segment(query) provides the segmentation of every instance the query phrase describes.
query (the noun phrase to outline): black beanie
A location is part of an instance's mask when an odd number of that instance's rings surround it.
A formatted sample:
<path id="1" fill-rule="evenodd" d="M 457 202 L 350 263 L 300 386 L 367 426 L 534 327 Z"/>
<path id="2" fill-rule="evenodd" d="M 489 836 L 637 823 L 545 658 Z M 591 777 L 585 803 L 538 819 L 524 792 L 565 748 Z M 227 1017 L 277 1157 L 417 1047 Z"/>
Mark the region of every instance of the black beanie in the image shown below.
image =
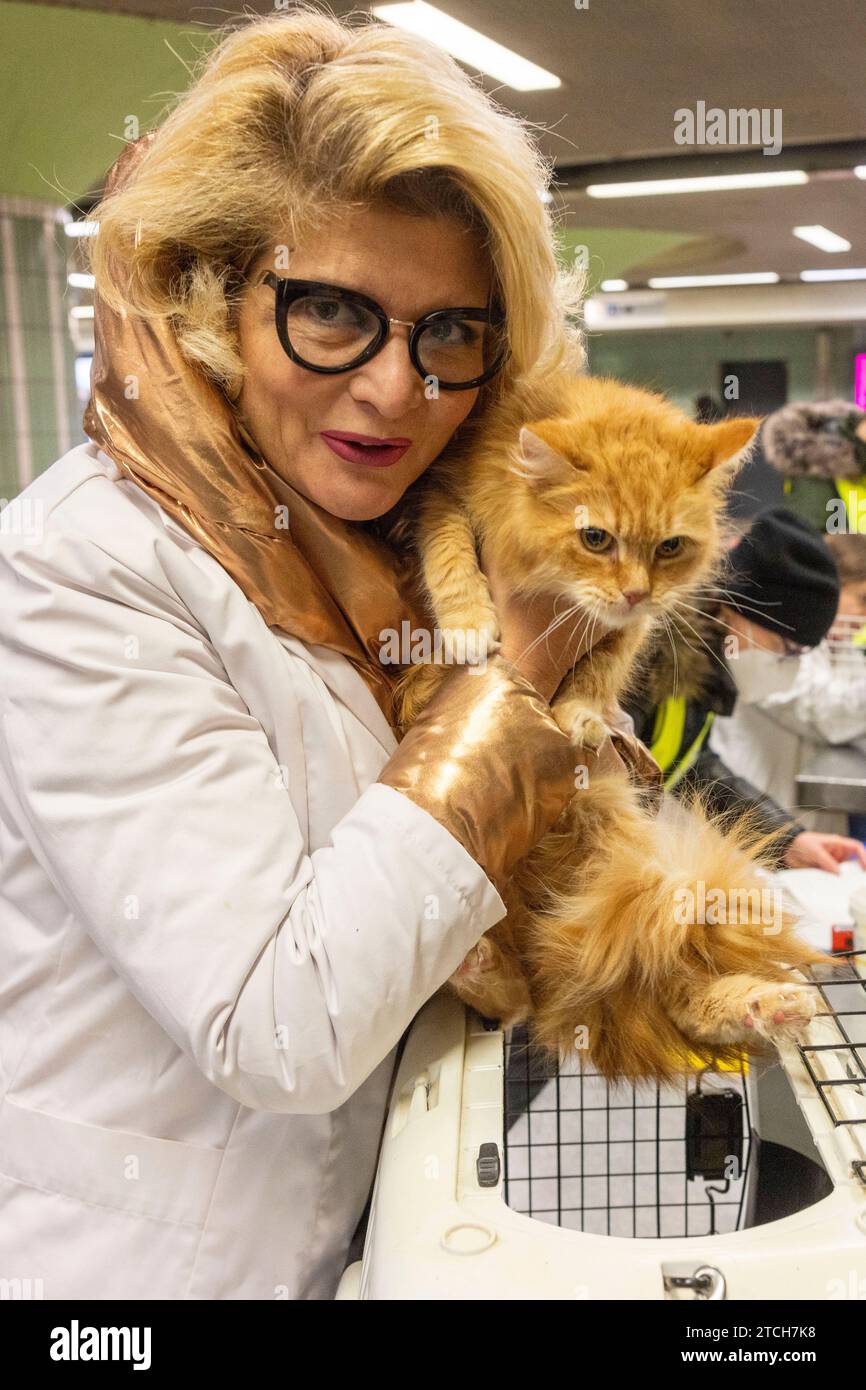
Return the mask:
<path id="1" fill-rule="evenodd" d="M 814 647 L 825 637 L 835 618 L 839 602 L 840 586 L 836 564 L 826 542 L 815 528 L 785 507 L 770 507 L 756 516 L 749 530 L 728 554 L 724 602 L 749 620 L 780 634 L 800 646 Z"/>

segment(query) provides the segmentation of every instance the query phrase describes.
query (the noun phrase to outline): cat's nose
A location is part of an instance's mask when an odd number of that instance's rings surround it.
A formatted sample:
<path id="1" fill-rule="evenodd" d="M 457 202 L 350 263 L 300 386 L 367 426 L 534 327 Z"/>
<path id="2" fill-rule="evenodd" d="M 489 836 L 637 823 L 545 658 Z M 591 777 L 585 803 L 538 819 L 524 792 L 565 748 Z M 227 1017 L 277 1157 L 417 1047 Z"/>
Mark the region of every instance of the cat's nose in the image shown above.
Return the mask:
<path id="1" fill-rule="evenodd" d="M 623 591 L 623 596 L 631 608 L 648 596 L 650 589 L 645 589 L 639 590 Z"/>

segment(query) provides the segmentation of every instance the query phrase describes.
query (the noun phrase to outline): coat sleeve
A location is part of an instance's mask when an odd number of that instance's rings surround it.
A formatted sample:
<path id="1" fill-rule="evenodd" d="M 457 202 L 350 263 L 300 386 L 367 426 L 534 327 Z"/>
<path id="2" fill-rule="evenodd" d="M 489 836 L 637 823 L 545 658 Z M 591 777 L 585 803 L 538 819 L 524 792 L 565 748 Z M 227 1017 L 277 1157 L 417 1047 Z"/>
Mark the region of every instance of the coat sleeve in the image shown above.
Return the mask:
<path id="1" fill-rule="evenodd" d="M 852 644 L 850 651 L 834 657 L 826 642 L 800 656 L 796 678 L 788 690 L 774 692 L 757 703 L 757 707 L 788 731 L 816 743 L 847 744 L 866 735 L 866 656 Z"/>
<path id="2" fill-rule="evenodd" d="M 695 762 L 674 789 L 678 796 L 695 789 L 707 794 L 710 812 L 730 818 L 744 811 L 753 810 L 757 813 L 759 824 L 768 832 L 785 827 L 785 832 L 772 847 L 775 868 L 784 868 L 784 856 L 792 840 L 805 828 L 772 799 L 736 773 L 705 743 L 701 749 Z"/>
<path id="3" fill-rule="evenodd" d="M 444 820 L 384 781 L 372 782 L 333 829 L 328 844 L 308 853 L 284 778 L 263 730 L 232 686 L 212 643 L 171 589 L 134 572 L 86 537 L 48 529 L 38 546 L 0 545 L 0 793 L 60 897 L 131 991 L 212 1083 L 249 1108 L 321 1114 L 341 1106 L 388 1054 L 423 1003 L 445 982 L 474 944 L 507 910 L 495 886 Z M 501 697 L 523 707 L 525 729 L 552 737 L 552 720 L 503 674 Z M 523 757 L 501 746 L 496 795 L 516 790 Z M 510 853 L 524 852 L 545 821 L 532 814 L 510 838 Z M 487 750 L 463 764 L 466 777 L 490 768 Z M 476 700 L 490 699 L 490 686 L 477 686 Z"/>

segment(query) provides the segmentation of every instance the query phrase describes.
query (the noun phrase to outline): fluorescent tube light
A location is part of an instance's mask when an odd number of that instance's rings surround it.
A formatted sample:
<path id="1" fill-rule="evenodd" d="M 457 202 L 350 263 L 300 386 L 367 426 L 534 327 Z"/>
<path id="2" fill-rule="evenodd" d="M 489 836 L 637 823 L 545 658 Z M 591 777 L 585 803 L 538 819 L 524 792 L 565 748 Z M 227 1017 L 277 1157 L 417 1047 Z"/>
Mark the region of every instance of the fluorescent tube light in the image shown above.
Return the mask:
<path id="1" fill-rule="evenodd" d="M 687 288 L 738 285 L 765 284 L 778 283 L 780 276 L 774 272 L 756 272 L 751 273 L 685 276 L 679 277 L 655 277 L 648 280 L 649 287 L 655 289 Z"/>
<path id="2" fill-rule="evenodd" d="M 851 250 L 851 243 L 822 225 L 821 224 L 799 226 L 792 229 L 793 235 L 826 252 L 831 253 L 847 252 Z"/>
<path id="3" fill-rule="evenodd" d="M 856 280 L 866 279 L 866 268 L 820 268 L 822 269 L 806 270 L 800 273 L 800 279 L 805 282 L 835 281 Z"/>
<path id="4" fill-rule="evenodd" d="M 372 11 L 376 17 L 428 40 L 469 66 L 479 70 L 517 91 L 543 90 L 561 87 L 561 79 L 422 0 L 413 0 L 413 3 L 397 3 L 372 6 Z"/>
<path id="5" fill-rule="evenodd" d="M 681 193 L 722 191 L 805 184 L 809 181 L 808 173 L 799 170 L 753 173 L 697 177 L 687 177 L 617 183 L 593 184 L 587 186 L 585 191 L 589 196 L 599 198 L 631 197 Z"/>

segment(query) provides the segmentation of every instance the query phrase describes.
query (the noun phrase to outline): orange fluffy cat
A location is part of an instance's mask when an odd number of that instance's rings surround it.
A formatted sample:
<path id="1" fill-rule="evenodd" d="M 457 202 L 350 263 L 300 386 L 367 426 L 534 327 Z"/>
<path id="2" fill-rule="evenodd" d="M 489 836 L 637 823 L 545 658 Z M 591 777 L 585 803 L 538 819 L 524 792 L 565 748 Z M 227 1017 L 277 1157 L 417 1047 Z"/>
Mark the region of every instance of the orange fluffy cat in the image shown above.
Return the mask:
<path id="1" fill-rule="evenodd" d="M 469 1005 L 506 1025 L 528 1021 L 531 1039 L 554 1054 L 582 1048 L 605 1077 L 670 1079 L 695 1054 L 711 1065 L 798 1035 L 815 1012 L 815 989 L 793 978 L 789 968 L 828 960 L 797 939 L 790 916 L 782 912 L 757 869 L 772 845 L 745 817 L 723 834 L 697 798 L 687 807 L 669 796 L 656 814 L 639 788 L 621 776 L 593 774 L 591 751 L 607 736 L 603 712 L 625 694 L 642 649 L 658 625 L 687 619 L 692 593 L 714 576 L 724 549 L 724 498 L 760 423 L 748 418 L 696 425 L 660 396 L 607 380 L 558 373 L 514 391 L 488 414 L 482 431 L 449 448 L 422 482 L 409 523 L 430 603 L 442 636 L 479 632 L 489 653 L 498 648 L 498 621 L 476 553 L 482 542 L 520 590 L 561 595 L 561 621 L 589 623 L 596 642 L 552 700 L 554 717 L 575 743 L 577 773 L 575 795 L 553 828 L 517 868 L 503 892 L 508 916 L 484 936 L 449 983 Z M 449 669 L 447 664 L 409 667 L 394 693 L 404 728 L 413 720 Z"/>

